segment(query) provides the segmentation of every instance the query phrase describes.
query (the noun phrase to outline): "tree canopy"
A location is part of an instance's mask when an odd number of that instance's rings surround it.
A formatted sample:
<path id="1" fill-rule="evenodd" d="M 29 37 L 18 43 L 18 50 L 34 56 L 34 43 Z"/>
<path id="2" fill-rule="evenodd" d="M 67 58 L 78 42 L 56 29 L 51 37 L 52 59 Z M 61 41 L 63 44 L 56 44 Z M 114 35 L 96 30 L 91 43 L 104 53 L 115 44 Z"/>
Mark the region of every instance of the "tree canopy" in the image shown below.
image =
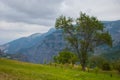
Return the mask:
<path id="1" fill-rule="evenodd" d="M 70 63 L 74 65 L 77 60 L 77 56 L 71 52 L 67 51 L 63 51 L 59 52 L 59 55 L 58 56 L 54 56 L 54 61 L 60 63 L 64 64 L 69 63 L 70 65 Z"/>
<path id="2" fill-rule="evenodd" d="M 94 52 L 95 47 L 99 46 L 100 45 L 105 45 L 103 44 L 110 46 L 112 46 L 112 40 L 111 36 L 107 30 L 105 30 L 105 27 L 96 17 L 87 15 L 86 14 L 81 12 L 79 17 L 78 18 L 74 20 L 75 19 L 68 17 L 67 19 L 65 16 L 61 16 L 56 19 L 55 27 L 58 29 L 62 29 L 63 31 L 64 36 L 65 38 L 68 42 L 77 55 L 79 59 L 83 70 L 85 70 L 86 65 L 87 63 L 88 57 L 88 53 L 90 52 Z"/>

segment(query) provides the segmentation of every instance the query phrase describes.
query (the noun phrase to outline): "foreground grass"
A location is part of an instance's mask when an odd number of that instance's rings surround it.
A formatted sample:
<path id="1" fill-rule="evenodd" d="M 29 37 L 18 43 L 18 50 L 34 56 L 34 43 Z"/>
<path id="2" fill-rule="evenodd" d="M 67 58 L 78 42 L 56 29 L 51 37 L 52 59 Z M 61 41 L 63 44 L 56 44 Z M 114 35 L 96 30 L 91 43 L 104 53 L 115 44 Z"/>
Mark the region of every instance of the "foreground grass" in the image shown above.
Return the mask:
<path id="1" fill-rule="evenodd" d="M 63 68 L 51 66 L 46 65 L 34 64 L 22 62 L 11 60 L 4 59 L 0 59 L 0 80 L 120 80 L 120 75 L 118 74 L 113 74 L 111 78 L 110 74 L 108 72 L 106 73 L 100 73 L 96 74 L 92 72 L 93 73 L 84 72 L 77 70 L 65 68 Z"/>

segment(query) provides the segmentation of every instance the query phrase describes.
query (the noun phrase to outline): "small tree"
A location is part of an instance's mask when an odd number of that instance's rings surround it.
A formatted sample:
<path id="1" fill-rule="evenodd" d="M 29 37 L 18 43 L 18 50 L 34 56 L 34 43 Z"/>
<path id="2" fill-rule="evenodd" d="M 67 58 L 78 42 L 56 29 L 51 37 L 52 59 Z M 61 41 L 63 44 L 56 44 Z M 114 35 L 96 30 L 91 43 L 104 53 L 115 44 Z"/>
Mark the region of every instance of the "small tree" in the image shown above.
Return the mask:
<path id="1" fill-rule="evenodd" d="M 104 62 L 102 65 L 102 70 L 107 70 L 107 71 L 111 70 L 111 66 L 109 62 Z"/>
<path id="2" fill-rule="evenodd" d="M 106 62 L 108 61 L 103 57 L 99 55 L 100 56 L 91 56 L 89 59 L 88 64 L 90 68 L 96 68 L 94 67 L 102 68 L 102 65 Z"/>
<path id="3" fill-rule="evenodd" d="M 77 59 L 76 55 L 71 52 L 67 51 L 63 51 L 59 53 L 59 55 L 54 57 L 54 61 L 60 63 L 65 64 L 66 63 L 70 63 L 68 64 L 72 63 L 74 65 L 77 60 Z"/>
<path id="4" fill-rule="evenodd" d="M 56 19 L 55 27 L 58 29 L 62 29 L 63 33 L 65 37 L 65 38 L 68 42 L 77 55 L 81 64 L 83 72 L 84 70 L 85 72 L 85 66 L 86 68 L 88 58 L 88 54 L 89 52 L 93 52 L 95 47 L 103 44 L 108 44 L 106 45 L 112 46 L 112 40 L 110 35 L 109 32 L 104 30 L 104 26 L 101 22 L 97 20 L 97 18 L 92 16 L 92 17 L 89 16 L 84 13 L 81 13 L 79 19 L 78 17 L 75 21 L 71 18 L 67 18 L 64 16 L 60 16 L 60 17 Z M 77 24 L 72 24 L 75 23 Z"/>
<path id="5" fill-rule="evenodd" d="M 119 58 L 116 62 L 115 60 L 113 65 L 115 70 L 117 70 L 120 74 L 120 60 Z"/>
<path id="6" fill-rule="evenodd" d="M 58 56 L 54 56 L 53 59 L 55 63 L 58 63 Z"/>
<path id="7" fill-rule="evenodd" d="M 120 73 L 120 64 L 119 62 L 116 66 L 116 70 Z"/>

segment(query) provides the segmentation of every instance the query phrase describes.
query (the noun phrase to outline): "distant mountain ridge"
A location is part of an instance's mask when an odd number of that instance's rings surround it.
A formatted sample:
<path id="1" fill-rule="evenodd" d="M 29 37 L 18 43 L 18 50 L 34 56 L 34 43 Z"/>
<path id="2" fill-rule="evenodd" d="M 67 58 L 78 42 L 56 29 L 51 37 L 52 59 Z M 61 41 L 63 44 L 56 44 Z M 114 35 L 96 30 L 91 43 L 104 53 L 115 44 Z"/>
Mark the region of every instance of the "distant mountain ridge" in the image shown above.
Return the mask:
<path id="1" fill-rule="evenodd" d="M 20 50 L 29 48 L 35 45 L 43 39 L 45 39 L 43 38 L 56 30 L 52 28 L 46 33 L 42 33 L 44 34 L 38 33 L 36 33 L 31 35 L 27 37 L 23 37 L 12 41 L 1 46 L 0 45 L 1 50 L 5 52 L 6 53 L 11 54 L 18 53 Z"/>
<path id="2" fill-rule="evenodd" d="M 31 62 L 36 63 L 44 63 L 45 61 L 48 62 L 52 61 L 53 56 L 58 54 L 58 52 L 65 48 L 65 45 L 66 43 L 63 37 L 62 32 L 61 30 L 57 30 L 53 28 L 52 29 L 48 31 L 49 32 L 43 34 L 39 34 L 39 33 L 31 35 L 31 36 L 18 39 L 1 46 L 0 47 L 5 53 L 11 54 L 11 58 L 17 59 L 23 61 Z M 120 49 L 119 46 L 120 44 L 118 44 L 120 41 L 120 20 L 116 21 L 103 21 L 103 23 L 106 27 L 106 30 L 108 30 L 112 36 L 114 42 L 113 43 L 113 48 L 111 49 L 102 47 L 101 49 L 96 51 L 96 53 L 102 53 L 101 51 L 109 53 L 110 50 L 110 52 L 114 51 L 115 53 L 116 46 L 119 50 Z"/>

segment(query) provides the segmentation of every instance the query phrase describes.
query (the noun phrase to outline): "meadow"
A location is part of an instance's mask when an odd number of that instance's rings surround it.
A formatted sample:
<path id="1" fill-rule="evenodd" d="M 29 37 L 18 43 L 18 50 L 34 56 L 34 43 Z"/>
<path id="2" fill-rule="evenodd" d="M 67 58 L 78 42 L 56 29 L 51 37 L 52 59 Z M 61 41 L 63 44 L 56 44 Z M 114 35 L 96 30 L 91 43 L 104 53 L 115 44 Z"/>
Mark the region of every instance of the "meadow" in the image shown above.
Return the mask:
<path id="1" fill-rule="evenodd" d="M 76 69 L 74 68 L 70 68 L 57 66 L 49 65 L 37 64 L 22 62 L 19 61 L 6 59 L 0 58 L 0 80 L 120 80 L 120 74 L 119 74 L 115 71 L 107 71 L 101 72 L 101 71 L 97 73 L 93 71 L 87 72 L 89 71 L 84 72 L 77 68 Z"/>

